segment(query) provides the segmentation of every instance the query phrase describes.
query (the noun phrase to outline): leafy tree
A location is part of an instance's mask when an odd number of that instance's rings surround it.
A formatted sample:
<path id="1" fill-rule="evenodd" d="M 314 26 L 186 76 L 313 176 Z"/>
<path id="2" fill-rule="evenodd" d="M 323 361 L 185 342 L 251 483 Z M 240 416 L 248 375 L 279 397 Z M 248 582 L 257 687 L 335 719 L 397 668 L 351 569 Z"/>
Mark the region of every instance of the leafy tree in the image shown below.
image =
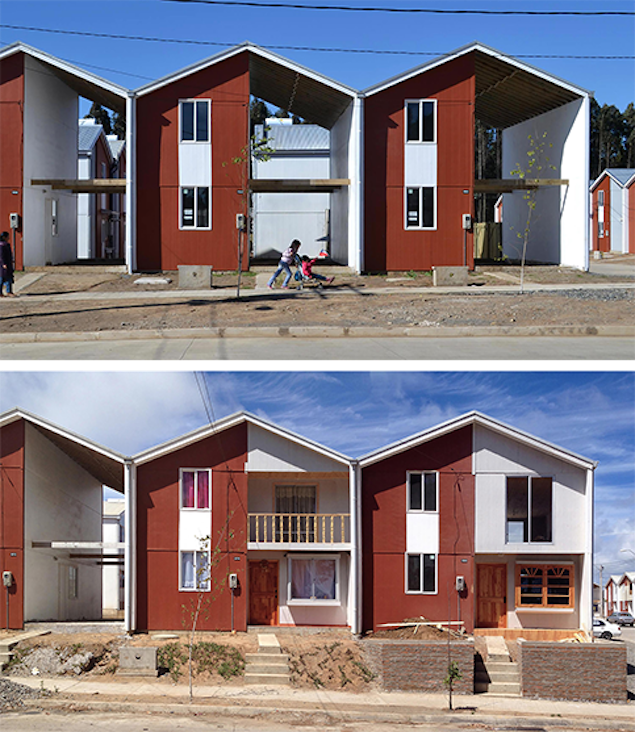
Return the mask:
<path id="1" fill-rule="evenodd" d="M 116 134 L 118 139 L 121 140 L 125 139 L 126 135 L 126 117 L 125 113 L 116 113 L 113 115 L 113 119 L 112 128 L 113 134 Z"/>
<path id="2" fill-rule="evenodd" d="M 256 125 L 265 124 L 267 118 L 271 116 L 271 112 L 266 103 L 260 99 L 252 98 L 250 105 L 250 134 L 254 135 L 254 129 Z"/>
<path id="3" fill-rule="evenodd" d="M 102 125 L 105 134 L 107 135 L 112 134 L 112 126 L 110 116 L 107 110 L 95 102 L 94 101 L 88 113 L 84 118 L 94 118 L 98 124 Z"/>

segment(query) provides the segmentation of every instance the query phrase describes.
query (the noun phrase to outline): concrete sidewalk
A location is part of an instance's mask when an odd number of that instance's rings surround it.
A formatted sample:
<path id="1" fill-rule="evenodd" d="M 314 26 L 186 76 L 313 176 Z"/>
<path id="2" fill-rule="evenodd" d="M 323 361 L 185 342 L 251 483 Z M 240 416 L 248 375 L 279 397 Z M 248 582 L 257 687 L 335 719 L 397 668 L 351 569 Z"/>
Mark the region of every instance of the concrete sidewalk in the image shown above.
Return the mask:
<path id="1" fill-rule="evenodd" d="M 450 714 L 455 718 L 459 716 L 473 724 L 500 724 L 502 719 L 513 718 L 526 724 L 554 724 L 556 720 L 559 726 L 593 725 L 593 729 L 617 729 L 635 732 L 635 709 L 632 703 L 606 704 L 542 700 L 484 695 L 454 696 L 454 713 L 448 712 L 448 695 L 374 691 L 357 694 L 342 691 L 308 690 L 263 686 L 195 686 L 193 706 L 189 704 L 187 683 L 174 684 L 166 678 L 154 680 L 143 679 L 81 680 L 69 678 L 42 679 L 38 677 L 9 678 L 35 689 L 45 688 L 55 693 L 50 699 L 30 701 L 29 705 L 51 709 L 68 708 L 69 704 L 96 711 L 133 711 L 137 708 L 143 712 L 253 716 L 257 714 L 323 714 L 340 721 L 447 722 Z"/>

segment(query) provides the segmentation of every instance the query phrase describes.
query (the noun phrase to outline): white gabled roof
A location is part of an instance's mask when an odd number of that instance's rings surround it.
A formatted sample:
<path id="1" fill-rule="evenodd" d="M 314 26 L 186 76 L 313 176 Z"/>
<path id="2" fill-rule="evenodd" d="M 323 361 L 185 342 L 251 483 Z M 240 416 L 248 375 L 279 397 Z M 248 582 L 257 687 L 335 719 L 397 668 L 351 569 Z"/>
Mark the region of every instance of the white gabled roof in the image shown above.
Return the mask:
<path id="1" fill-rule="evenodd" d="M 333 126 L 352 100 L 358 96 L 358 92 L 352 88 L 248 41 L 239 44 L 140 87 L 134 93 L 136 97 L 141 97 L 244 52 L 249 52 L 250 94 L 263 99 L 284 109 L 294 100 L 289 111 L 329 129 Z"/>
<path id="2" fill-rule="evenodd" d="M 358 461 L 361 467 L 365 467 L 467 426 L 478 425 L 499 433 L 511 439 L 584 469 L 594 469 L 598 463 L 564 449 L 476 411 L 472 411 L 434 427 L 377 450 L 361 457 Z"/>
<path id="3" fill-rule="evenodd" d="M 591 184 L 590 190 L 593 192 L 600 182 L 607 176 L 611 178 L 616 184 L 623 188 L 629 186 L 635 179 L 635 169 L 631 168 L 605 168 L 600 174 L 595 181 Z"/>
<path id="4" fill-rule="evenodd" d="M 181 436 L 144 451 L 134 456 L 133 461 L 138 465 L 146 463 L 238 425 L 245 423 L 254 425 L 345 465 L 350 465 L 352 459 L 340 453 L 265 420 L 246 412 L 239 412 Z"/>
<path id="5" fill-rule="evenodd" d="M 50 68 L 56 76 L 66 83 L 80 95 L 97 102 L 117 111 L 125 111 L 125 101 L 129 94 L 129 90 L 59 58 L 21 42 L 17 41 L 0 50 L 0 60 L 18 53 L 23 53 L 37 60 Z"/>
<path id="6" fill-rule="evenodd" d="M 123 490 L 123 466 L 128 460 L 125 456 L 88 439 L 80 436 L 17 407 L 0 415 L 0 428 L 23 419 L 35 427 L 85 469 L 104 484 L 119 490 Z"/>
<path id="7" fill-rule="evenodd" d="M 504 129 L 575 100 L 589 96 L 589 91 L 479 42 L 473 42 L 456 50 L 420 65 L 364 90 L 361 96 L 368 97 L 471 53 L 475 54 L 475 110 L 477 118 L 491 126 Z"/>

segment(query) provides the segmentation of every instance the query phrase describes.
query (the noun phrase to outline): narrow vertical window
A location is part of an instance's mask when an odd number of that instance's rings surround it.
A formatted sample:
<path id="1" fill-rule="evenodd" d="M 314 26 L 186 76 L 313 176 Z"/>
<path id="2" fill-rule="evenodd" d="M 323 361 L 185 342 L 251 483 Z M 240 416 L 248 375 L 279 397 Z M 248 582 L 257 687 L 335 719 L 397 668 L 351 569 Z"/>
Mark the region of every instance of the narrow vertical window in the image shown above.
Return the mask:
<path id="1" fill-rule="evenodd" d="M 420 228 L 420 188 L 408 188 L 406 193 L 407 201 L 407 215 L 406 224 L 407 228 Z"/>
<path id="2" fill-rule="evenodd" d="M 424 142 L 434 142 L 435 138 L 435 104 L 431 101 L 424 101 L 421 103 L 422 129 L 422 133 L 421 140 Z"/>
<path id="3" fill-rule="evenodd" d="M 412 142 L 416 142 L 420 140 L 420 107 L 419 102 L 408 102 L 406 106 L 407 116 L 407 141 Z"/>
<path id="4" fill-rule="evenodd" d="M 197 228 L 209 228 L 209 188 L 206 187 L 196 188 L 197 194 Z"/>
<path id="5" fill-rule="evenodd" d="M 435 555 L 425 554 L 423 557 L 423 591 L 433 593 L 436 589 L 436 559 Z"/>
<path id="6" fill-rule="evenodd" d="M 437 476 L 433 473 L 426 473 L 424 476 L 424 511 L 433 511 L 433 512 L 437 510 Z"/>
<path id="7" fill-rule="evenodd" d="M 531 482 L 531 542 L 550 542 L 552 539 L 552 487 L 550 478 L 533 478 Z"/>
<path id="8" fill-rule="evenodd" d="M 421 555 L 417 554 L 410 554 L 407 559 L 407 569 L 408 573 L 407 582 L 407 587 L 409 592 L 421 592 Z"/>
<path id="9" fill-rule="evenodd" d="M 196 101 L 196 142 L 205 142 L 209 141 L 209 105 L 207 101 Z"/>
<path id="10" fill-rule="evenodd" d="M 181 102 L 181 141 L 194 141 L 194 102 L 185 101 L 187 102 Z"/>
<path id="11" fill-rule="evenodd" d="M 206 471 L 199 471 L 196 473 L 197 483 L 197 508 L 202 509 L 206 509 L 210 507 L 209 494 L 209 473 Z"/>
<path id="12" fill-rule="evenodd" d="M 182 215 L 182 227 L 193 227 L 195 222 L 194 213 L 194 188 L 182 188 L 181 190 L 182 196 L 181 207 Z"/>
<path id="13" fill-rule="evenodd" d="M 422 219 L 421 226 L 424 228 L 434 228 L 434 189 L 431 187 L 424 187 L 421 189 L 422 201 Z"/>

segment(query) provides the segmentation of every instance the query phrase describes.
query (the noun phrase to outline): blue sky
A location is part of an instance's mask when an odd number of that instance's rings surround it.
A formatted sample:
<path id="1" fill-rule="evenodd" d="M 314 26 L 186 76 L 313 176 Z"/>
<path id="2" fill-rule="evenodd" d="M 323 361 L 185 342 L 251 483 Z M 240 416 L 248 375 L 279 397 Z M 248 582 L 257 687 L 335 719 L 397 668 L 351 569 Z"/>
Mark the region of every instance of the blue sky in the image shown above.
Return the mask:
<path id="1" fill-rule="evenodd" d="M 635 373 L 627 371 L 595 372 L 544 372 L 300 371 L 282 370 L 273 372 L 235 371 L 206 373 L 206 378 L 215 420 L 244 409 L 353 457 L 355 457 L 474 409 L 596 461 L 596 564 L 604 564 L 605 575 L 635 569 L 635 558 L 619 550 L 626 547 L 635 551 Z M 0 372 L 0 412 L 18 406 L 113 449 L 130 455 L 208 423 L 194 373 L 183 371 L 82 371 Z"/>
<path id="2" fill-rule="evenodd" d="M 584 55 L 635 55 L 635 17 L 540 17 L 395 14 L 213 6 L 156 0 L 68 0 L 0 0 L 0 24 L 43 28 L 132 35 L 212 42 L 219 45 L 202 46 L 105 39 L 0 28 L 0 42 L 4 44 L 20 40 L 84 67 L 123 86 L 134 88 L 247 39 L 360 90 L 475 40 L 512 55 L 533 54 Z M 529 63 L 594 92 L 600 104 L 614 104 L 622 110 L 634 99 L 635 60 L 526 59 Z M 320 5 L 341 5 L 416 8 L 567 11 L 600 10 L 635 11 L 635 0 L 345 0 L 320 0 Z M 409 51 L 419 55 L 376 55 L 275 49 L 280 46 L 296 46 Z"/>

